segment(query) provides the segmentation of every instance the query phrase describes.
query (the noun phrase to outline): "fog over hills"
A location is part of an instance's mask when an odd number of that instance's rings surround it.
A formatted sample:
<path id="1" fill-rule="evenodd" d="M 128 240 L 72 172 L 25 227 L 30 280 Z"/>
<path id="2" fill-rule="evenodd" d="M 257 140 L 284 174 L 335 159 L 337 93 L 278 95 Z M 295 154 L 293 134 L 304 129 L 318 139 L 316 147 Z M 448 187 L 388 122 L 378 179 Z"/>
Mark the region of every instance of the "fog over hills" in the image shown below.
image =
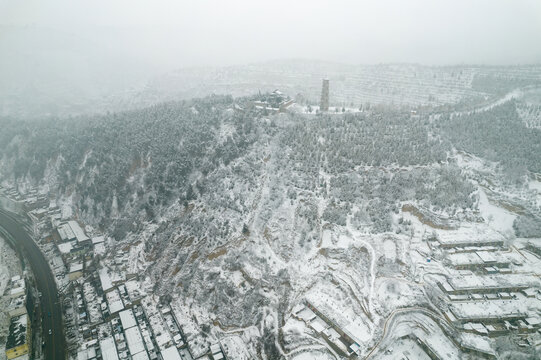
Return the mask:
<path id="1" fill-rule="evenodd" d="M 250 2 L 241 0 L 181 2 L 167 0 L 76 3 L 67 0 L 0 2 L 0 330 L 0 359 L 146 360 L 539 359 L 541 352 L 541 92 L 541 6 L 535 1 L 346 1 Z"/>
<path id="2" fill-rule="evenodd" d="M 88 40 L 88 45 L 81 45 L 80 39 L 56 32 L 45 35 L 36 29 L 20 29 L 12 39 L 27 35 L 30 44 L 46 44 L 41 48 L 32 46 L 32 53 L 39 52 L 41 60 L 35 60 L 19 42 L 10 43 L 8 37 L 3 44 L 13 52 L 14 56 L 4 59 L 5 81 L 0 89 L 3 93 L 2 110 L 3 115 L 29 118 L 99 113 L 140 108 L 166 101 L 204 97 L 212 94 L 242 96 L 279 89 L 293 97 L 301 104 L 317 103 L 320 95 L 321 78 L 329 78 L 332 82 L 332 100 L 335 105 L 357 107 L 367 103 L 395 106 L 424 107 L 488 100 L 512 90 L 541 82 L 541 67 L 537 65 L 517 66 L 429 66 L 410 64 L 353 65 L 300 59 L 275 61 L 223 67 L 190 67 L 162 73 L 144 63 L 127 61 L 125 54 L 118 53 L 116 57 L 104 59 L 101 54 L 110 51 L 104 46 Z M 55 44 L 62 47 L 62 51 L 55 51 Z M 47 42 L 42 41 L 47 36 Z"/>
<path id="3" fill-rule="evenodd" d="M 155 67 L 139 59 L 133 60 L 124 50 L 117 47 L 118 43 L 105 43 L 92 36 L 82 36 L 76 32 L 36 26 L 17 27 L 11 26 L 1 26 L 0 50 L 4 55 L 0 60 L 0 75 L 2 79 L 0 86 L 0 114 L 28 117 L 64 116 L 82 113 L 98 112 L 110 107 L 111 98 L 144 85 L 150 75 L 158 73 Z"/>

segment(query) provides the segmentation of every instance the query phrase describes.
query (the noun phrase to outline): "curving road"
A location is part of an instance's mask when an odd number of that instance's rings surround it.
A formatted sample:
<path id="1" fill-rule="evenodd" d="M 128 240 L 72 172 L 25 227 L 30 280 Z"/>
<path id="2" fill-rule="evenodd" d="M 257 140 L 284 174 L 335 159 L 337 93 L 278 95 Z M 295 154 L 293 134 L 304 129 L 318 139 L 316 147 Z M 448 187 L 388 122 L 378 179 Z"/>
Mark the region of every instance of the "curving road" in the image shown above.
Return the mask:
<path id="1" fill-rule="evenodd" d="M 0 209 L 0 227 L 14 239 L 19 250 L 22 250 L 32 269 L 36 282 L 36 286 L 42 295 L 41 300 L 41 306 L 43 333 L 43 337 L 45 344 L 43 351 L 46 360 L 62 360 L 66 358 L 66 347 L 62 323 L 62 312 L 55 280 L 46 258 L 30 236 L 25 228 L 24 221 L 19 215 Z M 51 329 L 51 335 L 48 334 Z"/>
<path id="2" fill-rule="evenodd" d="M 393 310 L 387 318 L 385 322 L 382 336 L 376 344 L 365 357 L 364 360 L 368 359 L 378 351 L 380 344 L 384 342 L 389 334 L 389 330 L 392 326 L 393 321 L 394 321 L 396 316 L 404 314 L 404 313 L 419 312 L 423 313 L 429 317 L 445 332 L 445 331 L 439 321 L 448 322 L 448 321 L 432 310 L 422 307 L 410 307 L 408 308 L 400 308 Z"/>

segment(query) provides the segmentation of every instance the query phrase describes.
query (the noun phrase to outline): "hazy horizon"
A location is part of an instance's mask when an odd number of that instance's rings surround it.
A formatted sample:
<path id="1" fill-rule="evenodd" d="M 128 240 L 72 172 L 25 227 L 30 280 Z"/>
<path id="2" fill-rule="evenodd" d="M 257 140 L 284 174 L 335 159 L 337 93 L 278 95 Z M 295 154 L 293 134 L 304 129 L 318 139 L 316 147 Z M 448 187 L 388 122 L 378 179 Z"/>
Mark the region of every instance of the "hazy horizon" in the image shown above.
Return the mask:
<path id="1" fill-rule="evenodd" d="M 37 1 L 0 1 L 0 25 L 34 28 L 55 31 L 74 38 L 89 41 L 108 50 L 102 56 L 118 54 L 145 63 L 161 72 L 184 67 L 237 65 L 281 59 L 312 59 L 358 65 L 389 63 L 411 63 L 427 65 L 457 65 L 461 64 L 506 65 L 541 63 L 541 45 L 536 34 L 541 35 L 541 1 L 437 1 L 366 1 L 361 3 L 348 1 L 303 1 L 292 3 L 282 0 L 268 3 L 233 1 L 227 3 L 215 1 L 182 2 L 166 1 L 109 2 L 75 3 L 63 0 L 55 0 L 44 3 Z M 4 33 L 0 41 L 10 34 Z M 95 49 L 88 48 L 89 55 Z"/>
<path id="2" fill-rule="evenodd" d="M 272 1 L 166 0 L 0 0 L 0 308 L 0 347 L 7 357 L 46 359 L 291 360 L 394 359 L 540 359 L 541 344 L 541 0 L 276 0 Z"/>
<path id="3" fill-rule="evenodd" d="M 225 2 L 206 0 L 194 2 L 164 0 L 154 1 L 95 1 L 90 3 L 55 0 L 44 2 L 32 0 L 12 1 L 0 0 L 0 98 L 0 114 L 29 113 L 76 113 L 104 107 L 103 103 L 140 102 L 129 94 L 142 91 L 171 72 L 188 68 L 225 68 L 216 72 L 237 72 L 243 65 L 262 64 L 284 61 L 306 61 L 305 65 L 259 71 L 254 69 L 249 80 L 256 91 L 269 73 L 302 72 L 323 77 L 336 72 L 324 63 L 337 64 L 341 71 L 356 72 L 349 66 L 391 64 L 410 64 L 426 66 L 500 66 L 541 64 L 541 45 L 536 34 L 541 34 L 541 2 L 531 0 L 509 1 L 407 1 L 300 1 L 291 3 L 284 0 L 263 3 L 237 0 Z M 240 80 L 239 76 L 229 77 L 229 86 L 220 83 L 227 75 L 197 70 L 199 78 L 188 87 L 176 85 L 160 87 L 162 93 L 155 98 L 152 90 L 146 95 L 152 102 L 178 96 L 178 90 L 185 96 L 203 96 L 209 92 L 234 92 L 231 83 Z M 194 93 L 194 88 L 203 82 L 203 77 L 208 77 L 206 86 Z M 276 82 L 272 86 L 287 86 L 288 80 Z M 296 88 L 294 92 L 313 92 L 311 90 Z M 314 87 L 304 79 L 303 86 Z M 215 75 L 218 83 L 208 79 Z M 230 66 L 240 66 L 229 71 Z"/>

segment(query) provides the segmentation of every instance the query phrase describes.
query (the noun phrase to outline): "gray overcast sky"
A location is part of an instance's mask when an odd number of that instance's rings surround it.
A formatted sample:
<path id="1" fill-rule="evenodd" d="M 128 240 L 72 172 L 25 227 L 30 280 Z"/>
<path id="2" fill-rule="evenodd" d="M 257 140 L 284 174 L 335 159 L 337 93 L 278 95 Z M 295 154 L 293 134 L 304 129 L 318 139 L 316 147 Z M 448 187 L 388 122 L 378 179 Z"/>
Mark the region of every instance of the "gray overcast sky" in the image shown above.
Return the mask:
<path id="1" fill-rule="evenodd" d="M 143 0 L 95 0 L 91 1 L 63 0 L 0 0 L 0 24 L 6 25 L 46 27 L 79 36 L 141 58 L 145 63 L 152 63 L 161 69 L 198 65 L 226 65 L 285 58 L 308 58 L 358 64 L 389 62 L 412 62 L 426 64 L 508 64 L 541 62 L 541 0 L 454 0 L 322 1 L 316 0 L 304 1 L 282 0 L 255 1 L 197 0 L 189 1 Z"/>

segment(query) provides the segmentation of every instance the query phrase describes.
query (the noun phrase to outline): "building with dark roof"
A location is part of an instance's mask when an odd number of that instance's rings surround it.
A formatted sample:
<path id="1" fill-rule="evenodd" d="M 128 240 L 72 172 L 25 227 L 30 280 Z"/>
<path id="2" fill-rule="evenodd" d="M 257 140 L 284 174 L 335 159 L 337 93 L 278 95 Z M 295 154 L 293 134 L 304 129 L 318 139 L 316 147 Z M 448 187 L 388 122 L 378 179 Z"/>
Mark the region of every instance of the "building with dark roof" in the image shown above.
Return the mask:
<path id="1" fill-rule="evenodd" d="M 30 341 L 31 337 L 30 332 L 30 327 L 29 320 L 27 314 L 24 314 L 17 317 L 11 318 L 9 329 L 9 332 L 6 343 L 6 353 L 7 359 L 14 359 L 19 357 L 30 353 Z"/>

